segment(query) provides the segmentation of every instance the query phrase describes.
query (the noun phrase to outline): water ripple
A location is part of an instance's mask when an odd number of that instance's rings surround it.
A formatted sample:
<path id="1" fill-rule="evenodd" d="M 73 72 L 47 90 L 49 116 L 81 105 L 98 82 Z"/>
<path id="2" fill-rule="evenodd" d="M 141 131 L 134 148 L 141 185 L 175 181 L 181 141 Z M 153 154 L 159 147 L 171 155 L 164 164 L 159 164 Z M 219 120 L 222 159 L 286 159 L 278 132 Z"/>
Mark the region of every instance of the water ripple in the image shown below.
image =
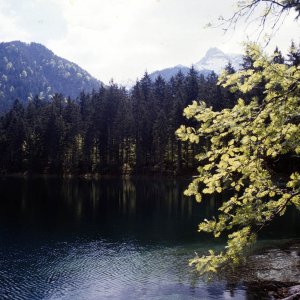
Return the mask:
<path id="1" fill-rule="evenodd" d="M 53 245 L 44 245 L 39 248 L 27 249 L 20 249 L 1 259 L 0 264 L 1 268 L 0 273 L 0 298 L 21 300 L 28 299 L 139 299 L 169 299 L 183 299 L 195 299 L 200 297 L 209 299 L 213 299 L 203 283 L 199 282 L 193 285 L 191 275 L 187 266 L 190 249 L 184 251 L 184 247 L 169 247 L 141 246 L 135 241 L 130 240 L 120 243 L 114 243 L 103 240 L 90 241 L 90 242 L 78 240 L 72 243 L 57 243 Z"/>

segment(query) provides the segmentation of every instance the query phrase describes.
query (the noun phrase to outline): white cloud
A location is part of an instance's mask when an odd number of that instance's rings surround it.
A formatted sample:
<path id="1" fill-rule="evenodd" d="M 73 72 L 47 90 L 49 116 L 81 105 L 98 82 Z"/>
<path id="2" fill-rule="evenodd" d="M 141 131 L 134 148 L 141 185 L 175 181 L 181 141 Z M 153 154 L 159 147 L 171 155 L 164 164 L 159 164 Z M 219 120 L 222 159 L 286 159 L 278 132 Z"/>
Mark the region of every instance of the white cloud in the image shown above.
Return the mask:
<path id="1" fill-rule="evenodd" d="M 82 2 L 75 0 L 71 2 L 61 2 L 62 9 L 68 24 L 68 34 L 64 40 L 53 40 L 48 44 L 56 51 L 74 61 L 82 61 L 81 65 L 86 68 L 94 75 L 107 82 L 112 76 L 117 82 L 142 76 L 145 70 L 150 71 L 180 63 L 190 65 L 201 57 L 209 46 L 208 42 L 212 34 L 203 28 L 207 21 L 207 15 L 213 16 L 215 5 L 207 5 L 207 1 L 190 0 L 187 5 L 187 1 L 161 0 L 147 0 L 143 1 L 135 0 L 88 1 L 88 5 L 82 6 Z"/>
<path id="2" fill-rule="evenodd" d="M 26 32 L 23 28 L 19 28 L 16 21 L 16 17 L 12 16 L 10 16 L 4 13 L 5 9 L 4 3 L 0 1 L 0 29 L 1 27 L 0 34 L 0 41 L 4 42 L 19 39 L 25 41 L 29 41 L 30 39 L 30 34 Z"/>
<path id="3" fill-rule="evenodd" d="M 66 23 L 62 15 L 58 5 L 51 1 L 43 0 L 8 0 L 10 1 L 0 0 L 0 9 L 1 18 L 5 19 L 1 22 L 5 22 L 6 27 L 13 31 L 10 38 L 12 39 L 29 40 L 37 42 L 46 43 L 51 38 L 59 39 L 64 37 L 66 30 Z M 5 32 L 5 36 L 9 36 L 9 34 Z"/>

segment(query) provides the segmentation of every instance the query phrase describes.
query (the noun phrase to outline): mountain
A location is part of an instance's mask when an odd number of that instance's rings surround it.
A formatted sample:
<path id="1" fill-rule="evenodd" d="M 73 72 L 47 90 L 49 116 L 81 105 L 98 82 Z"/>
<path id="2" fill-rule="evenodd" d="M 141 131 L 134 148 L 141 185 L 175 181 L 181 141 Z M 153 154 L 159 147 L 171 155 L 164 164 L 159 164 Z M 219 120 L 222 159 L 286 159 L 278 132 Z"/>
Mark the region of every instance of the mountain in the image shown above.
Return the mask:
<path id="1" fill-rule="evenodd" d="M 37 94 L 44 99 L 50 99 L 54 93 L 58 93 L 75 98 L 79 95 L 82 90 L 89 92 L 100 87 L 102 83 L 93 77 L 87 72 L 74 63 L 71 62 L 58 56 L 41 44 L 33 43 L 28 44 L 18 41 L 12 41 L 14 42 L 0 43 L 0 112 L 5 112 L 11 107 L 13 102 L 18 99 L 25 104 Z"/>
<path id="2" fill-rule="evenodd" d="M 240 65 L 242 62 L 242 54 L 226 54 L 217 48 L 210 48 L 202 59 L 193 65 L 196 70 L 201 74 L 205 76 L 213 71 L 218 74 L 224 69 L 226 65 L 227 65 L 230 61 L 235 70 L 240 69 Z M 169 81 L 171 77 L 176 75 L 180 70 L 183 74 L 187 74 L 189 70 L 189 67 L 181 65 L 177 65 L 177 66 L 160 70 L 154 72 L 149 75 L 152 80 L 155 80 L 160 74 L 165 80 Z"/>
<path id="3" fill-rule="evenodd" d="M 158 76 L 160 76 L 167 81 L 168 81 L 173 77 L 177 75 L 180 70 L 183 74 L 183 75 L 187 75 L 190 69 L 189 67 L 181 65 L 177 65 L 177 66 L 156 71 L 150 74 L 149 75 L 152 81 L 155 81 Z M 211 70 L 208 70 L 204 69 L 200 71 L 198 69 L 199 74 L 204 74 L 202 75 L 207 76 L 210 72 L 211 74 Z"/>
<path id="4" fill-rule="evenodd" d="M 236 70 L 240 69 L 240 65 L 242 62 L 242 57 L 244 57 L 240 54 L 226 54 L 217 48 L 210 48 L 202 59 L 194 65 L 195 69 L 199 71 L 205 70 L 209 70 L 213 71 L 218 74 L 223 70 L 226 65 L 230 62 L 234 68 Z"/>
<path id="5" fill-rule="evenodd" d="M 188 67 L 181 65 L 177 65 L 177 66 L 169 68 L 164 69 L 159 71 L 156 71 L 150 74 L 149 76 L 153 82 L 159 75 L 162 77 L 167 81 L 169 81 L 170 80 L 172 76 L 174 76 L 180 71 L 185 75 L 188 73 L 189 69 Z"/>

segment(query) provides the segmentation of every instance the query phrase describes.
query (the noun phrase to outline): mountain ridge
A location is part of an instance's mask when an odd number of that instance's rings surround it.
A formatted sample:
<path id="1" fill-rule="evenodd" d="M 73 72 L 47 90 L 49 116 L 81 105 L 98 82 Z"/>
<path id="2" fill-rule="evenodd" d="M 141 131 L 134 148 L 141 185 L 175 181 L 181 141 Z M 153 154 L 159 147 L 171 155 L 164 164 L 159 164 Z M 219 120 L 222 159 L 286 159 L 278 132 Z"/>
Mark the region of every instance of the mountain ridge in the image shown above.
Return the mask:
<path id="1" fill-rule="evenodd" d="M 19 99 L 24 105 L 36 95 L 43 99 L 50 100 L 55 93 L 60 93 L 67 97 L 75 99 L 78 97 L 81 91 L 89 92 L 99 89 L 103 83 L 92 76 L 78 65 L 68 60 L 57 55 L 51 50 L 41 44 L 33 42 L 29 43 L 25 43 L 20 41 L 0 42 L 0 112 L 5 112 L 9 110 L 15 100 Z M 213 71 L 218 74 L 230 61 L 235 70 L 239 69 L 242 61 L 242 54 L 227 54 L 215 47 L 208 49 L 205 55 L 199 61 L 192 65 L 197 72 L 206 76 Z M 155 71 L 149 74 L 152 81 L 155 81 L 158 75 L 168 81 L 180 71 L 184 76 L 188 74 L 190 67 L 179 64 L 175 66 Z M 132 80 L 128 80 L 128 84 L 121 84 L 129 89 L 133 87 L 136 82 Z"/>
<path id="2" fill-rule="evenodd" d="M 64 96 L 74 98 L 78 97 L 81 91 L 91 92 L 94 89 L 99 89 L 103 83 L 90 75 L 89 73 L 76 64 L 68 60 L 54 54 L 55 53 L 40 43 L 26 43 L 19 41 L 13 41 L 0 43 L 0 111 L 5 112 L 11 107 L 13 102 L 18 99 L 25 104 L 36 95 L 43 99 L 49 100 L 56 93 L 62 93 Z"/>
<path id="3" fill-rule="evenodd" d="M 235 70 L 239 69 L 242 62 L 242 54 L 225 53 L 219 49 L 215 47 L 210 47 L 207 51 L 203 58 L 202 57 L 199 61 L 192 65 L 199 74 L 206 76 L 212 72 L 212 71 L 218 74 L 224 69 L 226 65 L 230 62 Z M 168 81 L 172 76 L 175 76 L 180 70 L 183 74 L 187 74 L 190 68 L 186 66 L 182 65 L 177 65 L 173 67 L 170 67 L 155 71 L 149 74 L 150 78 L 154 81 L 159 75 Z"/>
<path id="4" fill-rule="evenodd" d="M 233 68 L 237 70 L 240 69 L 240 65 L 242 61 L 242 55 L 240 54 L 227 54 L 215 47 L 211 47 L 213 48 L 209 48 L 204 57 L 194 65 L 196 70 L 200 71 L 204 69 L 205 69 L 211 70 L 218 74 L 220 73 L 229 62 L 232 64 Z"/>

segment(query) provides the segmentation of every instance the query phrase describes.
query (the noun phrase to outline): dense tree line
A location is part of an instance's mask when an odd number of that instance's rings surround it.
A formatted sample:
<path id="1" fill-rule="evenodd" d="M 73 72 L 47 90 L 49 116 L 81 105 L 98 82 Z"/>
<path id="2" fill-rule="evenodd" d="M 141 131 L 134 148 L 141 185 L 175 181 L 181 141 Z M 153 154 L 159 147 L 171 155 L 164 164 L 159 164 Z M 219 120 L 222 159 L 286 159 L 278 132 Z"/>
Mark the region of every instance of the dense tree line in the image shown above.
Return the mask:
<path id="1" fill-rule="evenodd" d="M 111 82 L 109 86 L 102 86 L 99 90 L 88 93 L 81 92 L 79 99 L 73 100 L 57 93 L 51 101 L 45 101 L 36 96 L 24 107 L 17 99 L 10 111 L 0 119 L 0 168 L 2 173 L 28 172 L 54 174 L 152 174 L 156 173 L 174 175 L 195 173 L 197 165 L 195 156 L 201 146 L 194 144 L 180 141 L 174 134 L 177 128 L 182 124 L 189 126 L 196 126 L 195 121 L 185 120 L 182 113 L 185 107 L 192 103 L 196 99 L 203 100 L 216 111 L 233 107 L 240 93 L 230 93 L 230 87 L 225 88 L 218 85 L 218 76 L 213 72 L 207 76 L 199 75 L 192 66 L 186 76 L 180 72 L 167 82 L 160 76 L 153 83 L 147 73 L 135 85 L 130 91 Z M 299 51 L 293 43 L 289 55 L 288 63 L 299 63 Z M 251 68 L 251 57 L 245 54 L 243 69 Z M 234 74 L 235 70 L 229 64 L 226 68 L 228 74 Z M 277 48 L 275 59 L 285 61 Z"/>

